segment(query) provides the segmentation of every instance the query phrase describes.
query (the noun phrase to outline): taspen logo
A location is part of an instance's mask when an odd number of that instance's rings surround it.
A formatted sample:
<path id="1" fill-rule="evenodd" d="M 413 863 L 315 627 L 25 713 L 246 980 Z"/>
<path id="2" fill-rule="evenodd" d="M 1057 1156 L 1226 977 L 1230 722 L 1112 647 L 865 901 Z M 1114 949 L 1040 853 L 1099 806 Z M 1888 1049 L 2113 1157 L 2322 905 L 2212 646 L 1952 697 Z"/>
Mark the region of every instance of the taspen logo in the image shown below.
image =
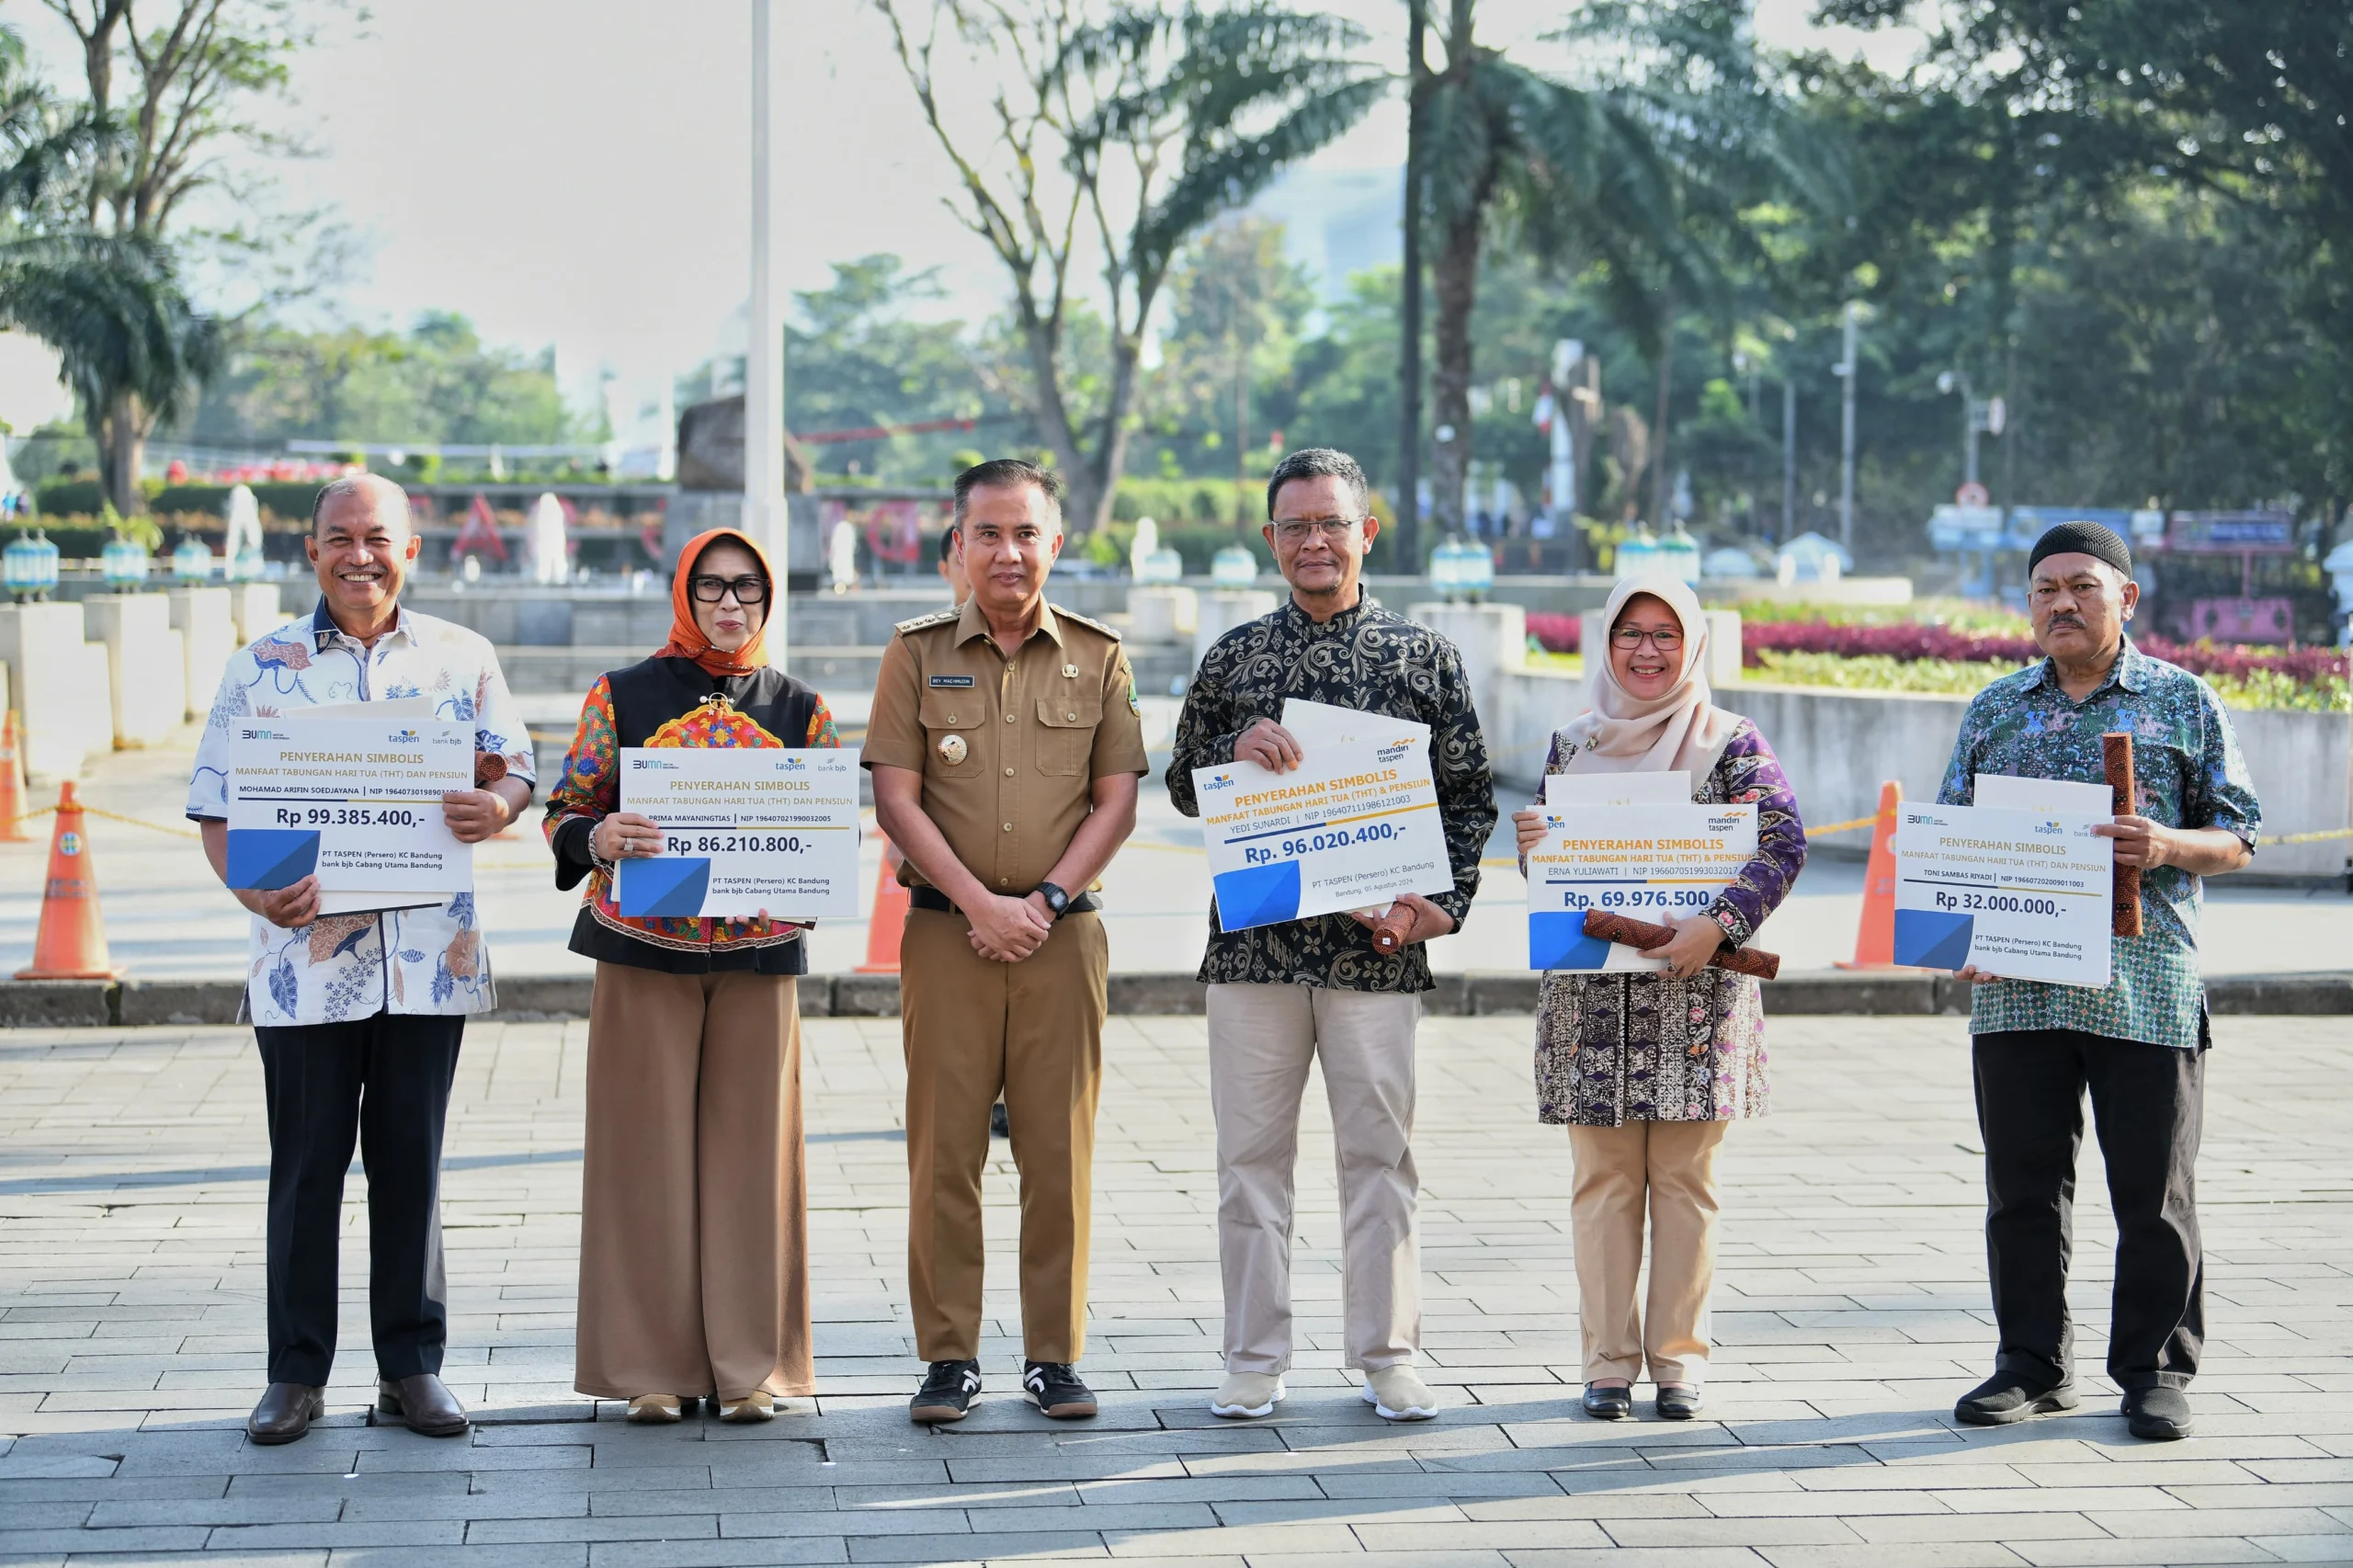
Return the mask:
<path id="1" fill-rule="evenodd" d="M 420 736 L 414 729 L 404 728 L 388 736 L 388 741 L 392 744 L 411 744 L 418 743 Z"/>
<path id="2" fill-rule="evenodd" d="M 2054 820 L 2046 820 L 2034 827 L 2033 831 L 2036 835 L 2050 836 L 2064 835 L 2065 830 L 2061 824 Z"/>
<path id="3" fill-rule="evenodd" d="M 1211 791 L 1233 789 L 1236 779 L 1229 773 L 1219 773 L 1211 776 L 1206 786 Z"/>
<path id="4" fill-rule="evenodd" d="M 788 774 L 804 773 L 808 771 L 808 764 L 804 759 L 795 756 L 788 756 L 777 761 L 773 766 L 773 771 Z"/>
<path id="5" fill-rule="evenodd" d="M 1407 737 L 1382 745 L 1377 754 L 1378 760 L 1383 763 L 1393 762 L 1415 748 L 1418 741 L 1414 737 Z"/>

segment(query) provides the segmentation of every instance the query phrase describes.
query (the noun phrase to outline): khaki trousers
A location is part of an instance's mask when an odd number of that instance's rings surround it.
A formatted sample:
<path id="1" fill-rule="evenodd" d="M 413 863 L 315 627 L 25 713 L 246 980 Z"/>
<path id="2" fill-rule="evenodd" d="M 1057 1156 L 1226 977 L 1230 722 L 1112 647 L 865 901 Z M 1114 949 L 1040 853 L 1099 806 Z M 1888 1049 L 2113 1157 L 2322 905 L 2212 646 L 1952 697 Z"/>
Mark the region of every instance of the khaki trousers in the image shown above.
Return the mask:
<path id="1" fill-rule="evenodd" d="M 1711 1346 L 1710 1314 L 1719 1204 L 1713 1165 L 1728 1122 L 1629 1121 L 1616 1128 L 1570 1126 L 1568 1131 L 1574 1162 L 1572 1214 L 1586 1381 L 1637 1378 L 1646 1360 L 1654 1384 L 1703 1382 Z M 1637 1312 L 1637 1288 L 1643 1259 L 1646 1196 L 1652 1244 L 1647 1303 Z"/>
<path id="2" fill-rule="evenodd" d="M 739 972 L 677 974 L 600 962 L 596 971 L 590 1022 L 575 1386 L 583 1393 L 618 1399 L 654 1393 L 739 1399 L 760 1388 L 779 1396 L 813 1393 L 797 994 L 793 978 Z"/>
<path id="3" fill-rule="evenodd" d="M 906 1127 L 910 1181 L 908 1277 L 918 1355 L 927 1362 L 977 1358 L 983 1297 L 983 1176 L 989 1151 L 991 1108 L 1003 1093 L 1020 1184 L 1019 1282 L 1025 1356 L 1037 1361 L 1074 1362 L 1083 1355 L 1091 1218 L 1091 1171 L 1100 1075 L 1100 1039 L 1107 1010 L 1108 942 L 1098 915 L 1066 915 L 1028 960 L 1007 965 L 975 954 L 961 915 L 915 908 L 907 916 L 902 949 L 902 1023 L 907 1074 Z"/>
<path id="4" fill-rule="evenodd" d="M 1416 1218 L 1418 1179 L 1410 1147 L 1415 1102 L 1415 1034 L 1421 1005 L 1415 994 L 1370 993 L 1293 984 L 1228 983 L 1207 987 L 1208 1037 L 1219 1165 L 1219 1244 L 1225 1308 L 1223 1349 L 1228 1372 L 1279 1373 L 1289 1369 L 1292 1350 L 1291 1259 L 1300 1109 L 1311 1062 L 1320 1057 L 1334 1126 L 1341 1203 L 1342 1302 L 1347 1366 L 1372 1371 L 1414 1359 L 1421 1327 Z"/>

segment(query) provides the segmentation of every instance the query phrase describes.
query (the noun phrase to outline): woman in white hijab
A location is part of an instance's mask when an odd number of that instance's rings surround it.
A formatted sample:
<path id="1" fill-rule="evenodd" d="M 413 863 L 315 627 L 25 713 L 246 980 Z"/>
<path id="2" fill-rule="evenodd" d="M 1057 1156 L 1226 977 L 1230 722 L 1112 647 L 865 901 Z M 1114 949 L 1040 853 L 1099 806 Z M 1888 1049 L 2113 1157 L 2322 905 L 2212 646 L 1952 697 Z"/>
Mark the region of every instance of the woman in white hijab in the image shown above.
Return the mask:
<path id="1" fill-rule="evenodd" d="M 1574 1163 L 1572 1208 L 1587 1413 L 1613 1421 L 1632 1415 L 1631 1381 L 1648 1365 L 1660 1418 L 1688 1420 L 1698 1411 L 1711 1344 L 1709 1320 L 1719 1210 L 1713 1162 L 1729 1120 L 1763 1113 L 1768 1096 L 1760 990 L 1756 980 L 1707 966 L 1718 948 L 1743 945 L 1785 896 L 1805 860 L 1805 835 L 1787 778 L 1752 721 L 1714 706 L 1706 676 L 1707 621 L 1693 590 L 1677 578 L 1642 575 L 1619 583 L 1605 610 L 1606 655 L 1587 676 L 1588 710 L 1554 733 L 1546 773 L 1689 772 L 1695 803 L 1755 803 L 1760 811 L 1758 852 L 1705 913 L 1675 919 L 1676 940 L 1650 955 L 1666 960 L 1664 971 L 1546 973 L 1537 1028 L 1536 1079 L 1540 1119 L 1567 1125 Z M 1537 812 L 1515 814 L 1522 856 L 1543 835 Z M 1648 1205 L 1651 1272 L 1646 1303 L 1636 1302 Z"/>

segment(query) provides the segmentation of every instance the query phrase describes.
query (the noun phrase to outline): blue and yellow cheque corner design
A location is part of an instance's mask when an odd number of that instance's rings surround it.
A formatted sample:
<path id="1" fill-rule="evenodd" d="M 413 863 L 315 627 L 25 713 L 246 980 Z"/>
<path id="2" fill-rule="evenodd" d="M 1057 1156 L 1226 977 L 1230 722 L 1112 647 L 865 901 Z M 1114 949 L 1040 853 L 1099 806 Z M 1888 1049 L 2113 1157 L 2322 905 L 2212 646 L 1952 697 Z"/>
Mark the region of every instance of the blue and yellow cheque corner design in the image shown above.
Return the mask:
<path id="1" fill-rule="evenodd" d="M 1294 859 L 1269 865 L 1248 867 L 1220 873 L 1212 880 L 1219 929 L 1227 932 L 1297 919 L 1302 888 L 1300 863 Z"/>
<path id="2" fill-rule="evenodd" d="M 614 894 L 620 915 L 629 918 L 691 918 L 699 917 L 709 887 L 710 861 L 705 858 L 666 857 L 625 860 L 620 863 Z"/>
<path id="3" fill-rule="evenodd" d="M 1973 936 L 1973 915 L 1966 913 L 1899 908 L 1894 912 L 1892 959 L 1898 965 L 1956 971 L 1967 964 Z"/>
<path id="4" fill-rule="evenodd" d="M 226 885 L 233 888 L 276 892 L 294 884 L 316 869 L 322 836 L 318 830 L 293 828 L 230 829 L 226 836 Z"/>

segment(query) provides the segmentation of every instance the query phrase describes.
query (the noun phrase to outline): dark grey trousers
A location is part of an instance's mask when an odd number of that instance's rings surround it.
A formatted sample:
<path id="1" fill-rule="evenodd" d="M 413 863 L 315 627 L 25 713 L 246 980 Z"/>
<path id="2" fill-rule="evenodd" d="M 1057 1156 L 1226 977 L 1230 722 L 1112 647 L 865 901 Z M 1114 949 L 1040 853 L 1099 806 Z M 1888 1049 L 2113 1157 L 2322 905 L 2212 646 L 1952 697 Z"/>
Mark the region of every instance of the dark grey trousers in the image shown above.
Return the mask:
<path id="1" fill-rule="evenodd" d="M 1976 1103 L 1986 1158 L 1988 1262 L 1999 1340 L 1996 1368 L 2048 1385 L 2073 1377 L 2073 1329 L 2065 1294 L 2073 1242 L 2073 1200 L 2087 1089 L 2118 1228 L 2108 1372 L 2119 1388 L 2185 1387 L 2195 1374 L 2203 1337 L 2202 1257 L 2195 1201 L 2194 1167 L 2200 1136 L 2204 1052 L 2053 1028 L 1983 1034 L 1972 1039 Z"/>

